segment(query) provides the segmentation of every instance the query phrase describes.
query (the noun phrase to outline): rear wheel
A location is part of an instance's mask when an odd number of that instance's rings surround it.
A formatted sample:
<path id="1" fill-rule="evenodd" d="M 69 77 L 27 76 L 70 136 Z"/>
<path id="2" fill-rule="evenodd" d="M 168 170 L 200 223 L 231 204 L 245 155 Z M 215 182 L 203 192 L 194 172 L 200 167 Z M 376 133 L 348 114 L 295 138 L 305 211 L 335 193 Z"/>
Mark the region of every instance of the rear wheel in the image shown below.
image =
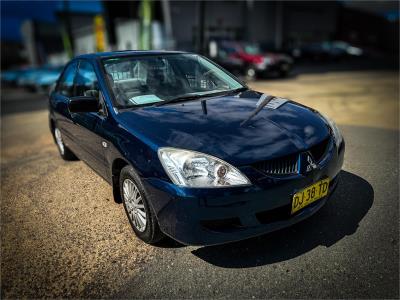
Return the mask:
<path id="1" fill-rule="evenodd" d="M 77 160 L 77 158 L 71 150 L 64 144 L 61 132 L 56 126 L 54 129 L 54 138 L 61 157 L 66 161 Z"/>
<path id="2" fill-rule="evenodd" d="M 138 237 L 146 243 L 153 244 L 161 240 L 164 236 L 159 227 L 158 222 L 152 209 L 148 201 L 148 196 L 137 174 L 136 174 L 131 166 L 126 166 L 121 171 L 119 183 L 121 196 L 123 201 L 123 205 L 128 218 L 133 230 Z"/>

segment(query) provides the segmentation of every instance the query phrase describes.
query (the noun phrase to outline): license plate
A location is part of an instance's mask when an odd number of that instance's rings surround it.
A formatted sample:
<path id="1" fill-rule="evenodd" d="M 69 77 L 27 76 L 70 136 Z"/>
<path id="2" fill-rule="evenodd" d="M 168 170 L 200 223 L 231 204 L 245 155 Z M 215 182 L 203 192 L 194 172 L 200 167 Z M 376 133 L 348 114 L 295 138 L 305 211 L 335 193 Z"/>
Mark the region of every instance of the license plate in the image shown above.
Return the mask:
<path id="1" fill-rule="evenodd" d="M 291 215 L 298 211 L 317 200 L 320 199 L 328 194 L 329 186 L 329 178 L 321 180 L 309 186 L 293 195 L 292 204 Z"/>

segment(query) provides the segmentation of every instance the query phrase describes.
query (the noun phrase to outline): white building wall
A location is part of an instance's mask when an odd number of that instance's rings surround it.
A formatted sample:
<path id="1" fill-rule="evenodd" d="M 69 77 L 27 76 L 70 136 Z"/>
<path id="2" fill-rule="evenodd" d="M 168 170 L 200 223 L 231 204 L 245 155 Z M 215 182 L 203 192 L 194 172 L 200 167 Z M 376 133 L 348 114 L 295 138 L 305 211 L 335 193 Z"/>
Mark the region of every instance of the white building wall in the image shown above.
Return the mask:
<path id="1" fill-rule="evenodd" d="M 34 26 L 33 21 L 29 20 L 25 20 L 27 21 L 24 21 L 21 27 L 21 36 L 22 34 L 25 49 L 25 53 L 28 59 L 29 64 L 34 66 L 37 65 L 37 60 L 36 45 L 34 35 Z"/>
<path id="2" fill-rule="evenodd" d="M 87 27 L 78 29 L 73 31 L 74 42 L 75 50 L 75 55 L 85 54 L 89 53 L 93 53 L 96 52 L 96 37 L 95 35 L 93 26 L 89 26 Z M 105 31 L 105 51 L 111 50 L 110 49 L 108 41 L 107 34 Z"/>
<path id="3" fill-rule="evenodd" d="M 55 66 L 59 65 L 63 65 L 67 63 L 70 59 L 67 53 L 63 52 L 59 52 L 61 53 L 55 53 L 48 55 L 48 63 L 51 65 L 55 65 Z"/>
<path id="4" fill-rule="evenodd" d="M 159 21 L 156 21 L 152 22 L 152 48 L 156 50 L 159 50 L 167 48 L 166 47 L 165 31 L 163 26 Z"/>
<path id="5" fill-rule="evenodd" d="M 96 52 L 95 39 L 95 38 L 94 34 L 86 34 L 75 38 L 75 54 L 78 55 L 83 54 Z"/>
<path id="6" fill-rule="evenodd" d="M 138 20 L 121 20 L 116 22 L 116 29 L 117 50 L 139 50 L 140 25 Z M 165 46 L 165 37 L 163 25 L 157 21 L 153 21 L 151 26 L 152 34 L 152 49 L 163 49 Z"/>
<path id="7" fill-rule="evenodd" d="M 118 21 L 115 28 L 116 32 L 117 46 L 117 50 L 134 50 L 138 49 L 139 45 L 139 22 L 136 20 L 128 20 L 126 21 Z"/>

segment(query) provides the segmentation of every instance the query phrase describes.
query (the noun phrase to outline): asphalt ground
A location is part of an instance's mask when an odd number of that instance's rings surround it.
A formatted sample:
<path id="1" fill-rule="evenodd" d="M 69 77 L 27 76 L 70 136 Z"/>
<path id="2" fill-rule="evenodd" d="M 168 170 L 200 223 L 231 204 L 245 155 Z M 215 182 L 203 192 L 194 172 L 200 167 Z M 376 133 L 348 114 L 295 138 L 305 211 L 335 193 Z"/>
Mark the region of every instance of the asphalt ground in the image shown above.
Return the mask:
<path id="1" fill-rule="evenodd" d="M 12 89 L 2 89 L 1 96 L 2 111 L 1 123 L 1 298 L 71 297 L 120 298 L 399 298 L 399 87 L 399 77 L 396 71 L 364 70 L 360 71 L 335 71 L 299 75 L 283 80 L 270 80 L 251 83 L 254 88 L 272 94 L 291 98 L 326 113 L 338 122 L 346 141 L 345 161 L 338 188 L 327 204 L 314 216 L 292 227 L 270 234 L 240 242 L 210 247 L 189 247 L 167 240 L 156 247 L 144 244 L 134 236 L 121 205 L 113 203 L 111 187 L 82 162 L 65 162 L 60 159 L 48 129 L 45 96 Z"/>

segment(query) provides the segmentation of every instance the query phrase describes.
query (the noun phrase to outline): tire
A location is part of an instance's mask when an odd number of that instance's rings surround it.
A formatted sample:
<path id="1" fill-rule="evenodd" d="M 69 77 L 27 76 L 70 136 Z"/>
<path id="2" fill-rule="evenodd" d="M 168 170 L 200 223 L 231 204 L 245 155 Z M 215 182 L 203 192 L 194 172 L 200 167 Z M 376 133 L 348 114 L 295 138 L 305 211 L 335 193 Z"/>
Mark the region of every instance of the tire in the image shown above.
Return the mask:
<path id="1" fill-rule="evenodd" d="M 76 156 L 74 154 L 64 143 L 62 138 L 61 131 L 56 127 L 55 127 L 53 132 L 53 136 L 56 144 L 59 151 L 60 156 L 66 161 L 71 161 L 78 160 Z"/>
<path id="2" fill-rule="evenodd" d="M 246 81 L 251 82 L 256 80 L 257 76 L 255 68 L 252 66 L 250 66 L 245 69 L 245 75 L 244 73 L 245 79 Z"/>
<path id="3" fill-rule="evenodd" d="M 280 78 L 284 78 L 288 77 L 290 70 L 280 70 L 279 72 L 279 76 Z"/>
<path id="4" fill-rule="evenodd" d="M 131 226 L 137 237 L 149 244 L 155 244 L 164 238 L 164 235 L 161 231 L 154 213 L 148 201 L 149 197 L 139 177 L 131 166 L 125 166 L 121 171 L 119 181 L 120 193 L 124 208 Z"/>

